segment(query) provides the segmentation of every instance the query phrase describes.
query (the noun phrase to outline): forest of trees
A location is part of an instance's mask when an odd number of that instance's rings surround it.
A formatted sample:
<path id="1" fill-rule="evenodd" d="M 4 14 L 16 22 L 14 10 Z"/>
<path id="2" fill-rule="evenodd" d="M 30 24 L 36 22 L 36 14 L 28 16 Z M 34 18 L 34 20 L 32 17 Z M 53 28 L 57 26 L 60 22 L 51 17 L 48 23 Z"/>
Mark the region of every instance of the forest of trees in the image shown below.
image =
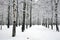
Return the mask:
<path id="1" fill-rule="evenodd" d="M 32 16 L 33 10 L 36 7 L 36 4 L 38 7 L 41 7 L 42 4 L 41 5 L 37 3 L 33 3 L 33 0 L 24 0 L 20 2 L 20 4 L 19 4 L 19 0 L 13 0 L 13 1 L 8 0 L 8 14 L 7 14 L 7 20 L 9 21 L 7 22 L 7 28 L 9 28 L 10 25 L 11 25 L 11 21 L 10 20 L 14 20 L 12 22 L 13 23 L 12 37 L 15 37 L 16 34 L 16 28 L 19 25 L 19 26 L 22 25 L 22 28 L 21 29 L 22 29 L 22 32 L 24 32 L 25 29 L 25 24 L 26 24 L 26 28 L 28 28 L 28 25 L 30 25 L 30 28 L 33 25 L 33 22 L 34 20 L 32 21 L 32 19 L 36 18 L 36 17 L 33 18 L 33 16 L 34 14 Z M 35 14 L 38 14 L 38 18 L 37 19 L 38 20 L 37 23 L 39 25 L 39 21 L 40 21 L 40 24 L 47 27 L 48 29 L 50 24 L 51 25 L 51 29 L 53 29 L 53 25 L 56 25 L 56 31 L 59 31 L 59 28 L 58 27 L 59 24 L 58 24 L 58 5 L 59 5 L 59 0 L 51 0 L 46 2 L 46 4 L 48 4 L 48 5 L 45 5 L 45 7 L 43 7 L 43 10 L 45 10 L 46 11 L 46 14 L 43 14 L 41 13 L 40 15 L 39 12 L 36 13 Z M 21 17 L 19 16 L 20 14 L 19 14 L 19 10 L 20 9 L 19 6 L 21 3 L 23 7 L 22 7 L 22 10 L 20 12 L 22 11 L 22 24 L 21 24 Z M 0 16 L 2 16 L 0 19 L 2 19 L 0 24 L 3 25 L 5 23 L 3 22 L 3 12 L 2 15 L 0 15 Z M 11 6 L 13 7 L 13 10 L 12 11 L 13 11 L 13 14 L 12 14 L 13 15 L 13 19 L 11 19 L 11 16 L 10 16 L 11 15 Z M 51 11 L 48 10 L 49 7 L 49 5 L 51 8 L 50 7 Z M 49 11 L 51 15 L 51 17 L 49 17 Z M 0 5 L 6 5 L 1 3 Z M 11 3 L 12 2 L 13 5 L 10 5 Z M 38 8 L 40 12 L 40 8 Z M 1 29 L 2 29 L 2 26 L 1 26 Z M 50 4 L 48 4 L 49 2 Z M 41 20 L 39 20 L 40 18 Z M 54 19 L 56 20 L 54 21 Z M 35 1 L 38 2 L 38 1 Z M 36 11 L 37 11 L 37 8 Z M 54 16 L 54 15 L 56 15 Z M 40 17 L 40 16 L 42 16 Z M 29 24 L 28 23 L 29 22 Z M 48 7 L 48 8 L 47 7 Z M 47 8 L 47 9 L 46 9 Z M 54 14 L 55 13 L 55 14 Z M 36 21 L 35 21 L 36 22 Z M 54 21 L 54 22 L 53 21 Z"/>

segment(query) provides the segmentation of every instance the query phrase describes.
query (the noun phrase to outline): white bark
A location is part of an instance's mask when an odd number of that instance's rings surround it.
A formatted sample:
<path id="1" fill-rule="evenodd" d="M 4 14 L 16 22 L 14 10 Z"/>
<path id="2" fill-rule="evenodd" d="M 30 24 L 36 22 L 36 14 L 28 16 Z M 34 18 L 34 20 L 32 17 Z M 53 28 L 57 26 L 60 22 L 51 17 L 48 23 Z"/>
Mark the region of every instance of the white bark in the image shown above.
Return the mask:
<path id="1" fill-rule="evenodd" d="M 17 11 L 16 6 L 16 0 L 13 0 L 13 19 L 14 17 L 13 22 L 13 30 L 12 37 L 15 37 L 16 33 L 16 15 Z"/>

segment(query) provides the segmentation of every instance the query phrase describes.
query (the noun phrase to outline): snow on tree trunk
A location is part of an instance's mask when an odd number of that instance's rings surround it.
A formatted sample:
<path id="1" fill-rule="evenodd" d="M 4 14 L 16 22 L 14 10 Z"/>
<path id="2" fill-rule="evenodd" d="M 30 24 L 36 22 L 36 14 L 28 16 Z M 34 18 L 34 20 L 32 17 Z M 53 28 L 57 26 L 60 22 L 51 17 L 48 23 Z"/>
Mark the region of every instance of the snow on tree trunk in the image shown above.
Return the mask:
<path id="1" fill-rule="evenodd" d="M 22 32 L 24 32 L 25 28 L 25 15 L 26 11 L 25 13 L 26 7 L 26 2 L 25 1 L 27 0 L 24 0 L 23 7 L 23 21 L 22 28 Z"/>
<path id="2" fill-rule="evenodd" d="M 12 30 L 13 34 L 12 32 L 12 37 L 15 37 L 16 33 L 16 0 L 13 0 L 13 32 Z"/>

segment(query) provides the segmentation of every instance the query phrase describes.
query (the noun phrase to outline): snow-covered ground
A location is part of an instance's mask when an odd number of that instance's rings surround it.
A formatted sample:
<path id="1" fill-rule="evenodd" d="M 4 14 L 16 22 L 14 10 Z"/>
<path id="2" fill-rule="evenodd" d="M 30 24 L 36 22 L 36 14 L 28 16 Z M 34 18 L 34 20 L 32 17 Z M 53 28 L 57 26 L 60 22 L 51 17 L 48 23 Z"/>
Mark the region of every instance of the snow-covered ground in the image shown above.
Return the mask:
<path id="1" fill-rule="evenodd" d="M 55 27 L 54 25 L 54 30 L 51 30 L 51 26 L 50 28 L 43 27 L 45 26 L 37 25 L 33 25 L 31 28 L 27 27 L 29 28 L 24 30 L 26 31 L 22 32 L 21 31 L 21 27 L 23 26 L 20 26 L 16 27 L 16 36 L 14 37 L 12 37 L 12 26 L 11 24 L 10 28 L 6 28 L 8 27 L 5 25 L 3 25 L 2 28 L 2 30 L 0 30 L 0 40 L 60 40 L 60 32 L 57 32 Z"/>

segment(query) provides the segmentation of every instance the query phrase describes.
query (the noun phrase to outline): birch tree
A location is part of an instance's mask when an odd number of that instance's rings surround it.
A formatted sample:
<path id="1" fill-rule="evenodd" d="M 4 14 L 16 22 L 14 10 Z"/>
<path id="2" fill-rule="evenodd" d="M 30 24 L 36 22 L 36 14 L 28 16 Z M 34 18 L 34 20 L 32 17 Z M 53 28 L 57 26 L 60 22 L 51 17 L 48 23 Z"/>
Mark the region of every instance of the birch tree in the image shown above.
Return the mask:
<path id="1" fill-rule="evenodd" d="M 23 19 L 22 28 L 22 32 L 24 32 L 25 28 L 25 15 L 26 11 L 25 13 L 26 7 L 26 0 L 24 0 L 23 7 Z"/>
<path id="2" fill-rule="evenodd" d="M 46 28 L 47 26 L 47 17 L 46 19 Z"/>
<path id="3" fill-rule="evenodd" d="M 55 12 L 56 24 L 56 30 L 59 31 L 58 24 L 58 13 L 57 15 L 58 11 L 57 11 L 59 0 L 54 0 L 55 6 Z"/>
<path id="4" fill-rule="evenodd" d="M 7 1 L 9 1 L 8 6 L 8 24 L 7 25 L 9 29 L 10 21 L 10 0 Z"/>
<path id="5" fill-rule="evenodd" d="M 53 29 L 53 0 L 51 0 L 51 9 L 52 13 L 51 22 L 51 29 Z"/>
<path id="6" fill-rule="evenodd" d="M 3 7 L 0 11 L 3 10 L 2 13 L 0 12 L 1 13 L 0 16 L 0 30 L 2 30 L 3 21 L 3 17 L 4 5 L 3 6 L 4 2 L 0 2 L 1 7 Z"/>
<path id="7" fill-rule="evenodd" d="M 18 0 L 17 1 L 17 12 L 16 23 L 16 27 L 18 24 L 18 15 L 19 17 L 18 12 Z"/>
<path id="8" fill-rule="evenodd" d="M 20 18 L 19 20 L 19 27 L 20 25 Z"/>
<path id="9" fill-rule="evenodd" d="M 13 32 L 12 30 L 13 34 L 12 32 L 12 37 L 15 37 L 16 33 L 16 11 L 17 13 L 16 4 L 16 0 L 13 0 Z"/>
<path id="10" fill-rule="evenodd" d="M 29 16 L 28 12 L 29 14 L 28 10 L 29 12 L 29 7 L 28 0 L 27 0 L 26 5 L 27 12 L 26 15 L 26 28 L 28 28 L 28 23 L 27 25 Z"/>
<path id="11" fill-rule="evenodd" d="M 30 28 L 32 25 L 32 0 L 31 0 L 30 9 Z"/>

